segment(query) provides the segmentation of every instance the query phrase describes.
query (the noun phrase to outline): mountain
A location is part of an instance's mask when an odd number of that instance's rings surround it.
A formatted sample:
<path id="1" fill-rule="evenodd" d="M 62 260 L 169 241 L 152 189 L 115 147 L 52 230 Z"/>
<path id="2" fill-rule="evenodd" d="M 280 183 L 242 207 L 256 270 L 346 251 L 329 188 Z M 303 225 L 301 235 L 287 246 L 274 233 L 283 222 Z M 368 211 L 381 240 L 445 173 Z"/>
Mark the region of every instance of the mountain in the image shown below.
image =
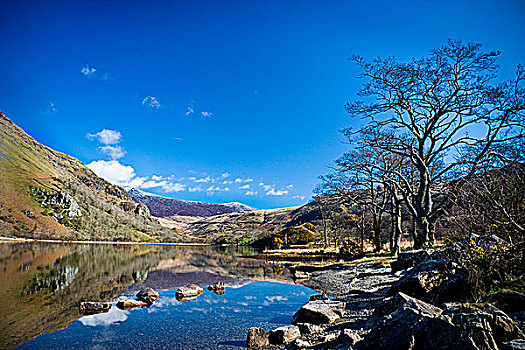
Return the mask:
<path id="1" fill-rule="evenodd" d="M 0 231 L 3 236 L 73 240 L 150 241 L 167 241 L 178 240 L 182 238 L 176 231 L 161 227 L 157 220 L 151 217 L 148 209 L 145 205 L 135 203 L 125 190 L 99 177 L 77 159 L 56 151 L 39 143 L 0 112 Z"/>
<path id="2" fill-rule="evenodd" d="M 213 204 L 201 202 L 179 200 L 160 196 L 132 188 L 128 192 L 135 202 L 143 204 L 147 206 L 153 216 L 163 218 L 177 216 L 208 217 L 228 213 L 250 211 L 256 210 L 255 209 L 241 203 L 235 202 L 223 204 Z"/>

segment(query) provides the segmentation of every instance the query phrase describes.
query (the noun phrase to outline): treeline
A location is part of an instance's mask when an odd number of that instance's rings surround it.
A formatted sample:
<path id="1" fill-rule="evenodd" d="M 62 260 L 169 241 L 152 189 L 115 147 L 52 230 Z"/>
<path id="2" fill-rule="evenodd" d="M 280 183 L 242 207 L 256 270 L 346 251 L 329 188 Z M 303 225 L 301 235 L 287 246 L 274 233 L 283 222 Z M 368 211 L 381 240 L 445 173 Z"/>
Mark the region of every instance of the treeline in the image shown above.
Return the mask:
<path id="1" fill-rule="evenodd" d="M 362 100 L 346 104 L 345 109 L 358 127 L 341 130 L 349 145 L 349 151 L 334 162 L 331 174 L 321 176 L 321 183 L 316 189 L 323 224 L 321 229 L 326 245 L 330 237 L 334 242 L 341 241 L 350 234 L 354 241 L 370 240 L 376 251 L 382 250 L 387 242 L 392 253 L 398 252 L 402 235 L 410 237 L 415 248 L 427 247 L 443 236 L 478 234 L 495 234 L 515 245 L 523 245 L 525 233 L 525 91 L 523 85 L 525 71 L 522 65 L 517 66 L 515 78 L 497 83 L 497 51 L 484 51 L 481 45 L 450 40 L 444 46 L 431 50 L 428 56 L 406 62 L 398 62 L 395 58 L 378 59 L 368 62 L 357 56 L 352 58 L 362 70 L 360 77 L 364 82 L 359 94 Z M 343 197 L 349 205 L 331 207 L 324 205 L 330 196 Z"/>

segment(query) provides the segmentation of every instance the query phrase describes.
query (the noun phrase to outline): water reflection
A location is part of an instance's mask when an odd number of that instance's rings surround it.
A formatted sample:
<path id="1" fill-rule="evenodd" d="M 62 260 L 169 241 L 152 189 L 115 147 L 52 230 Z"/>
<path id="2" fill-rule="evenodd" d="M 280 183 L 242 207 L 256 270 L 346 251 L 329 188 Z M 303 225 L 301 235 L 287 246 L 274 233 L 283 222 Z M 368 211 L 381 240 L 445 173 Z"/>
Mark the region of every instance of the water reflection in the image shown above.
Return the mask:
<path id="1" fill-rule="evenodd" d="M 104 334 L 97 334 L 96 341 L 109 345 L 103 341 L 115 327 L 126 324 L 131 315 L 152 314 L 162 310 L 183 309 L 185 315 L 195 313 L 216 317 L 224 311 L 221 317 L 228 319 L 232 315 L 253 311 L 249 306 L 257 301 L 262 309 L 276 302 L 288 303 L 281 294 L 257 297 L 252 285 L 247 284 L 257 280 L 279 281 L 291 283 L 292 279 L 287 271 L 283 272 L 279 266 L 273 266 L 257 260 L 242 258 L 242 254 L 253 254 L 249 249 L 209 247 L 181 247 L 122 245 L 89 245 L 28 243 L 22 244 L 6 243 L 0 245 L 0 291 L 4 297 L 4 305 L 0 310 L 0 349 L 14 348 L 39 335 L 69 327 L 65 330 L 49 334 L 55 339 L 59 334 L 66 333 L 71 341 L 64 341 L 68 348 L 78 348 L 73 341 L 78 335 L 68 333 L 79 327 L 94 328 L 100 326 L 109 327 Z M 161 297 L 151 308 L 123 311 L 113 306 L 109 313 L 86 316 L 79 319 L 78 305 L 82 301 L 111 301 L 116 304 L 117 298 L 131 298 L 141 287 L 151 287 L 161 292 Z M 196 300 L 182 303 L 176 300 L 174 291 L 181 286 L 194 283 L 204 287 L 219 281 L 226 282 L 226 295 L 217 295 L 207 290 Z M 46 335 L 24 345 L 26 347 L 45 347 Z M 270 284 L 261 289 L 271 294 L 275 285 Z M 212 312 L 208 306 L 214 303 L 219 305 L 218 311 Z M 245 330 L 237 329 L 242 338 L 246 335 Z M 141 324 L 142 316 L 132 323 Z M 232 302 L 236 304 L 238 310 L 232 307 Z M 251 301 L 243 296 L 256 298 Z M 204 331 L 198 327 L 193 331 Z M 168 327 L 164 323 L 160 329 Z"/>

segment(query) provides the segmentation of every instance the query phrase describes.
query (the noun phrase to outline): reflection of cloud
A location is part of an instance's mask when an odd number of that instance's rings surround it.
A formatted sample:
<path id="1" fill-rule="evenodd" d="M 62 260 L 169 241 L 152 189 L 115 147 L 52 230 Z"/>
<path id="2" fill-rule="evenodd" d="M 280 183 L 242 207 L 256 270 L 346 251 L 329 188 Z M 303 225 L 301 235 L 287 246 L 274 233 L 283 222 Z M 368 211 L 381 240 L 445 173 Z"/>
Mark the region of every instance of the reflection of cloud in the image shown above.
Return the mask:
<path id="1" fill-rule="evenodd" d="M 148 313 L 159 311 L 160 308 L 163 308 L 169 306 L 177 306 L 182 304 L 182 302 L 177 300 L 175 296 L 171 297 L 161 297 L 148 309 Z"/>
<path id="2" fill-rule="evenodd" d="M 81 317 L 79 320 L 84 326 L 93 326 L 91 327 L 100 326 L 108 326 L 116 322 L 123 322 L 127 320 L 130 311 L 125 310 L 121 310 L 116 307 L 117 306 L 113 306 L 108 313 L 104 313 L 86 316 Z"/>
<path id="3" fill-rule="evenodd" d="M 272 303 L 276 302 L 275 301 L 279 302 L 283 301 L 287 301 L 288 299 L 287 297 L 279 296 L 270 296 L 272 297 L 266 296 L 265 299 Z"/>

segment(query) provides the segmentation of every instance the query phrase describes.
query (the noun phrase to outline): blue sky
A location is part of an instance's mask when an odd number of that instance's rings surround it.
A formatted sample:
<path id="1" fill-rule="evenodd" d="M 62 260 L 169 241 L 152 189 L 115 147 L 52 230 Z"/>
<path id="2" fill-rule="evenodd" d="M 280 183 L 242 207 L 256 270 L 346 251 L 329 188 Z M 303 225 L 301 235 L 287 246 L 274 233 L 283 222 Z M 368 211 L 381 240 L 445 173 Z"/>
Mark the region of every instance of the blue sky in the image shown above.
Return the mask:
<path id="1" fill-rule="evenodd" d="M 303 204 L 310 199 L 318 176 L 329 171 L 327 166 L 347 149 L 338 130 L 353 123 L 343 110 L 344 103 L 355 99 L 361 83 L 357 69 L 347 58 L 355 53 L 371 60 L 378 56 L 394 56 L 402 60 L 424 55 L 450 38 L 483 43 L 486 49 L 500 49 L 500 77 L 510 78 L 517 63 L 525 63 L 525 1 L 515 1 L 158 1 L 18 1 L 0 1 L 0 46 L 2 53 L 0 68 L 0 110 L 42 143 L 77 158 L 103 176 L 116 183 L 175 198 L 217 203 L 239 201 L 258 208 L 272 208 Z"/>

